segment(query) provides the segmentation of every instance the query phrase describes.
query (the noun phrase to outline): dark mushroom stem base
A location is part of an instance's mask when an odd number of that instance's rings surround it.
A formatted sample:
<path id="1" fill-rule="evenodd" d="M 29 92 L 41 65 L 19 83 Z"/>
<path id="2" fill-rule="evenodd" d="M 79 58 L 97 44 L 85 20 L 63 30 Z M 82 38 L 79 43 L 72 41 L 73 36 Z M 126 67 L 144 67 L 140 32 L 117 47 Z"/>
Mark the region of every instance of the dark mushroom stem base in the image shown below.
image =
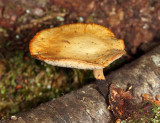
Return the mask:
<path id="1" fill-rule="evenodd" d="M 96 80 L 96 83 L 98 90 L 105 98 L 105 100 L 108 94 L 108 84 L 107 84 L 103 73 L 103 69 L 96 69 L 92 71 L 94 72 L 93 73 Z"/>

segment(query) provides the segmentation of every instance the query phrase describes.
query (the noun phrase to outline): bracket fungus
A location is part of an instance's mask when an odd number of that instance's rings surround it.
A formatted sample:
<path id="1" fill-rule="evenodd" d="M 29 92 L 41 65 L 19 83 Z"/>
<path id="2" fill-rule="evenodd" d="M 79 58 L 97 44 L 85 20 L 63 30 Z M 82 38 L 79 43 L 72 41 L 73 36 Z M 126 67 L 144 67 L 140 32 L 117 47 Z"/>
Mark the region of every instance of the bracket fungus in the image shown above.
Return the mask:
<path id="1" fill-rule="evenodd" d="M 104 68 L 117 59 L 122 56 L 125 52 L 125 48 L 124 41 L 122 40 L 117 39 L 113 33 L 107 28 L 97 24 L 89 24 L 77 23 L 75 24 L 70 24 L 43 30 L 36 34 L 32 40 L 30 42 L 29 47 L 31 55 L 49 64 L 56 66 L 72 68 L 84 69 L 88 69 L 93 70 L 94 77 L 98 80 L 104 80 L 105 82 L 105 78 L 103 74 L 103 68 Z"/>

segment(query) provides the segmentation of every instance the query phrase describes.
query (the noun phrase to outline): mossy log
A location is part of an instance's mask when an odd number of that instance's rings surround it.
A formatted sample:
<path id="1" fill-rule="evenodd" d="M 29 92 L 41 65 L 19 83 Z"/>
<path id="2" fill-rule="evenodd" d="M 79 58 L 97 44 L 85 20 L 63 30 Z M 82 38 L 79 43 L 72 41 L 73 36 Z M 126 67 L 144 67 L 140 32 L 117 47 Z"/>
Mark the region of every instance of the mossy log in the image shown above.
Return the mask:
<path id="1" fill-rule="evenodd" d="M 111 112 L 107 109 L 107 105 L 105 100 L 103 96 L 97 91 L 96 86 L 95 84 L 90 84 L 90 85 L 83 87 L 83 88 L 65 95 L 62 97 L 58 98 L 46 103 L 42 104 L 36 108 L 26 112 L 15 115 L 8 119 L 5 119 L 0 122 L 5 123 L 36 123 L 40 122 L 47 123 L 54 123 L 52 122 L 61 123 L 82 122 L 88 123 L 93 122 L 108 123 L 112 122 L 112 116 Z M 160 94 L 160 46 L 159 46 L 148 53 L 142 56 L 138 59 L 130 63 L 125 65 L 121 68 L 117 70 L 112 72 L 108 75 L 107 74 L 106 79 L 107 83 L 115 83 L 116 86 L 126 90 L 130 87 L 132 87 L 132 91 L 133 95 L 137 98 L 137 101 L 141 101 L 141 96 L 143 93 L 147 93 L 152 95 L 154 98 L 156 94 Z"/>

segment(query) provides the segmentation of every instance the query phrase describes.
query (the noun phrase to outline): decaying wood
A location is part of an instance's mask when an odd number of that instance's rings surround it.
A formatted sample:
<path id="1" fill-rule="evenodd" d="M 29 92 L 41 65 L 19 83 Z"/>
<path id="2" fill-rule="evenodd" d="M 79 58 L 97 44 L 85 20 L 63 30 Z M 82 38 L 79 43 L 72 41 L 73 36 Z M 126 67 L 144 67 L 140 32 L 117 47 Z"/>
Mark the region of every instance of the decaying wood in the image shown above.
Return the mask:
<path id="1" fill-rule="evenodd" d="M 105 123 L 110 121 L 111 119 L 110 113 L 107 109 L 104 98 L 96 91 L 95 86 L 96 85 L 89 85 L 79 90 L 66 95 L 63 97 L 56 99 L 54 99 L 48 103 L 42 104 L 37 108 L 27 112 L 20 114 L 13 118 L 11 116 L 11 118 L 15 120 L 6 120 L 2 122 L 5 123 L 13 122 L 17 123 L 39 123 L 37 122 L 52 123 L 54 122 L 59 123 L 67 123 L 76 122 L 89 123 L 94 121 L 97 122 Z M 103 122 L 102 120 L 103 118 Z"/>
<path id="2" fill-rule="evenodd" d="M 155 98 L 157 94 L 160 94 L 160 46 L 158 46 L 147 54 L 141 57 L 137 60 L 127 65 L 123 66 L 123 68 L 118 70 L 115 72 L 113 72 L 109 75 L 106 78 L 108 82 L 115 83 L 116 86 L 122 88 L 123 90 L 127 90 L 129 89 L 132 91 L 133 95 L 133 96 L 137 98 L 137 101 L 141 101 L 141 95 L 145 93 L 152 95 L 153 98 Z"/>
<path id="3" fill-rule="evenodd" d="M 81 89 L 77 91 L 71 92 L 71 93 L 57 99 L 54 99 L 48 103 L 42 104 L 38 107 L 27 112 L 22 113 L 5 120 L 1 121 L 3 123 L 32 123 L 39 122 L 50 123 L 54 122 L 59 123 L 82 122 L 88 123 L 92 122 L 109 123 L 113 120 L 111 114 L 107 108 L 107 106 L 105 102 L 105 100 L 102 95 L 100 95 L 96 88 L 97 87 L 93 84 L 86 86 Z M 115 83 L 116 86 L 121 88 L 125 90 L 131 90 L 134 96 L 137 97 L 137 98 L 139 102 L 141 100 L 141 96 L 143 93 L 147 93 L 152 95 L 154 97 L 158 94 L 160 94 L 160 46 L 157 47 L 157 48 L 143 56 L 131 63 L 126 65 L 120 69 L 112 72 L 107 76 L 106 77 L 106 81 L 109 83 Z"/>

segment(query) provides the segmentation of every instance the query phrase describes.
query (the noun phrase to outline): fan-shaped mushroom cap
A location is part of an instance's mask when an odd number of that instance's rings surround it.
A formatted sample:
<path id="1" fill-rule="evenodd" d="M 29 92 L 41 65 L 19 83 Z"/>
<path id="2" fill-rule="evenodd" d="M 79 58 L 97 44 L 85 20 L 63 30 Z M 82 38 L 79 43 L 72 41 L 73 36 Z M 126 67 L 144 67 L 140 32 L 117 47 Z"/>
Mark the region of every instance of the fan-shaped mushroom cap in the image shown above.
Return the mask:
<path id="1" fill-rule="evenodd" d="M 36 34 L 30 43 L 29 47 L 31 55 L 49 64 L 55 65 L 56 66 L 67 67 L 83 69 L 101 69 L 105 67 L 112 62 L 123 55 L 125 52 L 124 48 L 125 48 L 123 40 L 118 40 L 120 39 L 115 38 L 114 34 L 107 28 L 104 27 L 96 24 L 83 24 L 79 23 L 77 24 L 71 24 L 53 28 L 43 30 Z"/>

